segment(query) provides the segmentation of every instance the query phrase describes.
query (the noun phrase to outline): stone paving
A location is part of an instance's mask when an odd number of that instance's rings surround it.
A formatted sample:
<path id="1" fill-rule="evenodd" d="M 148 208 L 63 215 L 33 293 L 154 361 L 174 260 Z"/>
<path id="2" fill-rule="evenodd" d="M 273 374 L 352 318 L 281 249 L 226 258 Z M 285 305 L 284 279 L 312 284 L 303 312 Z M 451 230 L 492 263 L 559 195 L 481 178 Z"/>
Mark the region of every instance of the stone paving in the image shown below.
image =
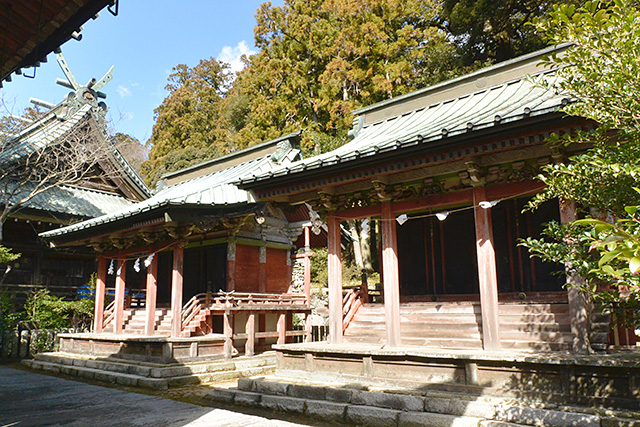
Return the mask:
<path id="1" fill-rule="evenodd" d="M 205 407 L 143 394 L 128 392 L 9 368 L 0 365 L 0 427 L 56 425 L 77 426 L 105 425 L 112 426 L 222 426 L 226 427 L 255 426 L 281 426 L 286 427 L 305 426 L 310 424 L 300 424 L 236 412 L 224 409 Z"/>

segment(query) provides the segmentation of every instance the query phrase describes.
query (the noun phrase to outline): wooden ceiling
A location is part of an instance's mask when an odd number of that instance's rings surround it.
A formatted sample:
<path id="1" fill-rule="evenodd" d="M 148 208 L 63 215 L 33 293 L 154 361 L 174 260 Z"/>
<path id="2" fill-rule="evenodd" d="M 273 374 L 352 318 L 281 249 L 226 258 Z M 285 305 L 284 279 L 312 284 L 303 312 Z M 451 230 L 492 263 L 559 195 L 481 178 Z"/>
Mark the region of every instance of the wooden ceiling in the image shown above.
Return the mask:
<path id="1" fill-rule="evenodd" d="M 107 5 L 114 15 L 117 10 L 117 0 L 0 0 L 0 81 L 5 81 L 14 71 L 33 66 L 44 61 L 48 54 L 58 49 L 60 45 L 67 41 L 85 22 L 93 17 Z M 24 71 L 25 75 L 33 75 L 34 69 Z"/>

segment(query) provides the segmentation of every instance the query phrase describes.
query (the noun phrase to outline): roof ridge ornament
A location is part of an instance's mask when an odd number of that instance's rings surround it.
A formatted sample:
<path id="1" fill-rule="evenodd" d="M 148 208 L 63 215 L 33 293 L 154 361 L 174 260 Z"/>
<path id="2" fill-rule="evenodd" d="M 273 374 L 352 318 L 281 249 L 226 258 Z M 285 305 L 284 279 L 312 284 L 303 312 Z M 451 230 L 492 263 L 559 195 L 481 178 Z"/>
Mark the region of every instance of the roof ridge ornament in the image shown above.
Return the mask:
<path id="1" fill-rule="evenodd" d="M 106 99 L 107 95 L 99 90 L 103 87 L 112 79 L 114 66 L 113 66 L 105 73 L 101 79 L 97 80 L 94 78 L 90 79 L 85 85 L 79 84 L 62 53 L 56 55 L 57 61 L 67 79 L 56 79 L 56 83 L 73 91 L 69 93 L 65 99 L 65 103 L 74 110 L 85 104 L 90 104 L 96 111 L 101 113 L 102 117 L 106 116 L 107 107 L 103 101 L 98 102 L 98 98 L 102 99 Z"/>

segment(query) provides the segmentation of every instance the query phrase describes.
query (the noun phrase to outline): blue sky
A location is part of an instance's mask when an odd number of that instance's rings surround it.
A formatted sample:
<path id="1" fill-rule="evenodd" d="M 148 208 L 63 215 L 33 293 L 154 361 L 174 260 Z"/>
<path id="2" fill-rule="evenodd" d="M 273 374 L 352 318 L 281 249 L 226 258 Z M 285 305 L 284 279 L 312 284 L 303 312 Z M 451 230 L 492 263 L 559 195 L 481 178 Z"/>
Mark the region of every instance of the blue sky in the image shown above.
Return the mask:
<path id="1" fill-rule="evenodd" d="M 236 61 L 240 54 L 255 51 L 253 39 L 254 13 L 263 0 L 184 0 L 179 2 L 166 0 L 120 0 L 119 16 L 114 17 L 104 8 L 97 20 L 89 20 L 84 26 L 81 41 L 70 40 L 62 46 L 62 51 L 77 80 L 83 84 L 93 77 L 100 79 L 113 64 L 113 80 L 102 89 L 108 96 L 106 100 L 114 130 L 130 134 L 145 143 L 150 136 L 153 124 L 153 110 L 160 104 L 167 94 L 164 88 L 172 68 L 181 62 L 193 67 L 201 59 L 213 56 L 226 62 Z M 0 91 L 5 104 L 14 115 L 29 105 L 29 98 L 33 97 L 54 103 L 60 102 L 69 90 L 55 84 L 55 78 L 65 78 L 53 54 L 49 54 L 48 61 L 37 68 L 35 80 L 16 75 Z M 273 1 L 279 6 L 283 1 Z M 26 74 L 32 74 L 33 70 L 29 69 Z"/>

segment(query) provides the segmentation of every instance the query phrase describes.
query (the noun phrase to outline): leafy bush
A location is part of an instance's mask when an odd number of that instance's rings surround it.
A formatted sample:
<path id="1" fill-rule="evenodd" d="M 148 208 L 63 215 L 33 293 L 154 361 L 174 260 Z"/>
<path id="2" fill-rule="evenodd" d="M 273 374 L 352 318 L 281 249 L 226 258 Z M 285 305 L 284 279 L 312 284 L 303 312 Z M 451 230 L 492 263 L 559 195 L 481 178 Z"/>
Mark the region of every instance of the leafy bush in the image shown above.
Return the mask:
<path id="1" fill-rule="evenodd" d="M 43 289 L 34 292 L 29 296 L 25 305 L 26 320 L 32 324 L 35 329 L 87 329 L 90 327 L 94 310 L 94 301 L 89 299 L 74 301 L 66 301 L 61 298 L 50 294 L 49 290 Z"/>

